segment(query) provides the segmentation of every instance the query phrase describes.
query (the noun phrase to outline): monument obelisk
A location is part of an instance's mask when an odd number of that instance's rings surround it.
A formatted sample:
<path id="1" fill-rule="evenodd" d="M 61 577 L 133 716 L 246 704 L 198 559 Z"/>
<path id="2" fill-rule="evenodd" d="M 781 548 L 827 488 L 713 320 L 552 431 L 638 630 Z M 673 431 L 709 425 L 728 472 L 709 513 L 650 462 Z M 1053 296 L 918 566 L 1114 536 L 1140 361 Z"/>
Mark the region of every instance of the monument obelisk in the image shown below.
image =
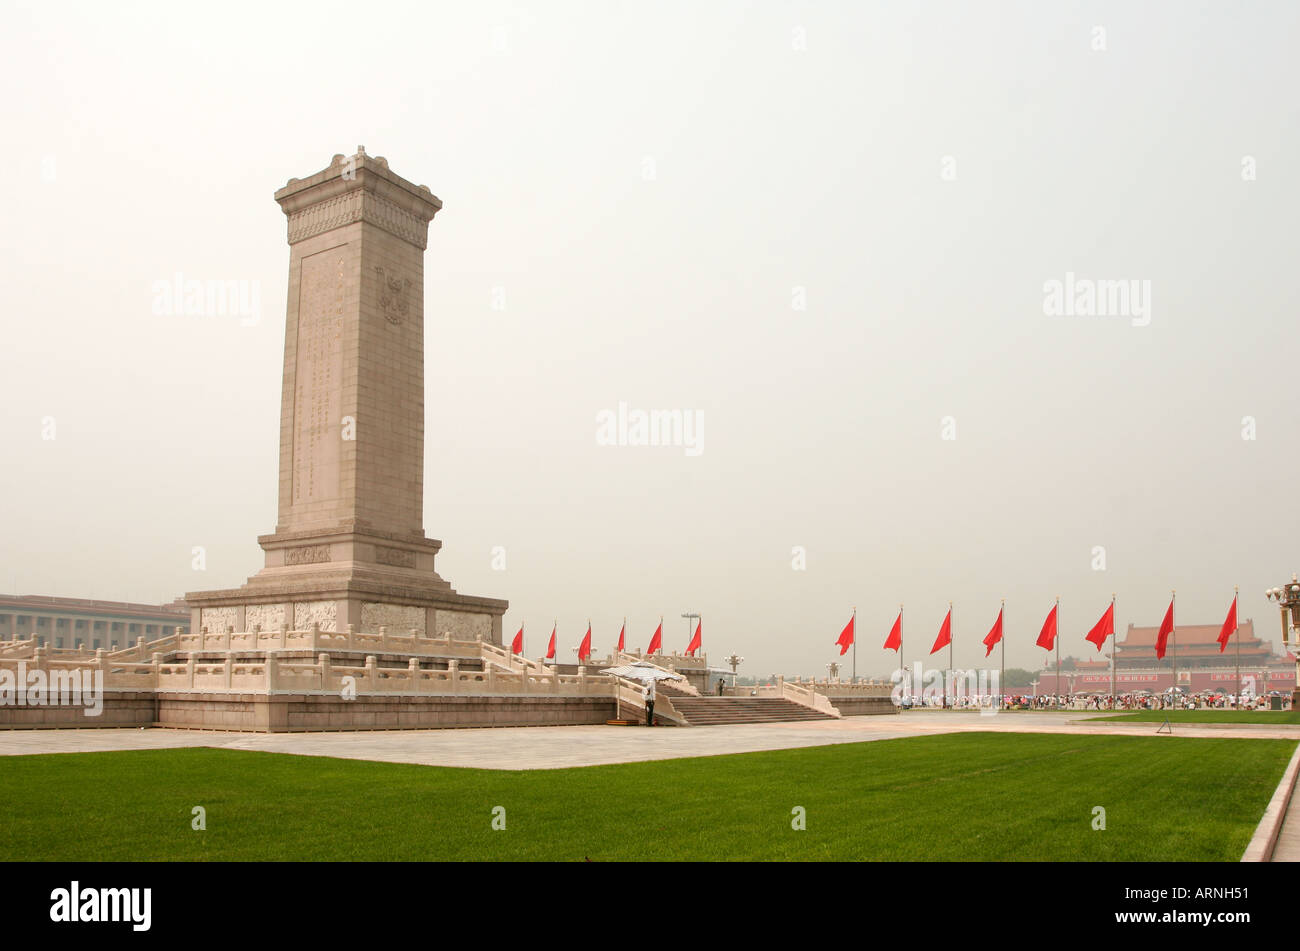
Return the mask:
<path id="1" fill-rule="evenodd" d="M 265 567 L 240 588 L 186 594 L 194 631 L 306 629 L 316 622 L 321 630 L 375 632 L 383 625 L 396 633 L 444 634 L 501 643 L 501 620 L 507 601 L 458 595 L 435 571 L 434 560 L 442 542 L 424 537 L 423 520 L 424 399 L 424 305 L 423 260 L 429 224 L 443 205 L 426 186 L 413 184 L 390 171 L 386 160 L 359 149 L 354 156 L 335 155 L 329 167 L 304 179 L 292 179 L 274 195 L 288 219 L 290 254 L 281 415 L 278 519 L 275 532 L 257 539 L 265 552 Z"/>

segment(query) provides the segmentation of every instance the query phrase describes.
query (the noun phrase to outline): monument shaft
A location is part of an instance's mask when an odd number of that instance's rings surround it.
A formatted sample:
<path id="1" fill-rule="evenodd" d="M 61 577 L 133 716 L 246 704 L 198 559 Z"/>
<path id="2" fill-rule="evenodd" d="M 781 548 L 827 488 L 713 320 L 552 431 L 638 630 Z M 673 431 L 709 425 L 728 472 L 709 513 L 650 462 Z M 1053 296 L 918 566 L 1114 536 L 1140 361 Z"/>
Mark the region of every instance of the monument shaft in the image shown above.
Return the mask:
<path id="1" fill-rule="evenodd" d="M 189 594 L 194 629 L 304 628 L 315 622 L 324 630 L 371 630 L 381 626 L 432 634 L 480 635 L 497 643 L 506 602 L 458 595 L 433 569 L 440 542 L 425 537 L 423 526 L 424 390 L 423 260 L 429 224 L 443 205 L 427 187 L 415 185 L 390 171 L 387 162 L 360 149 L 351 159 L 337 154 L 329 167 L 305 179 L 292 179 L 274 195 L 287 217 L 290 255 L 281 410 L 278 511 L 275 533 L 258 538 L 266 554 L 266 567 L 240 589 Z"/>

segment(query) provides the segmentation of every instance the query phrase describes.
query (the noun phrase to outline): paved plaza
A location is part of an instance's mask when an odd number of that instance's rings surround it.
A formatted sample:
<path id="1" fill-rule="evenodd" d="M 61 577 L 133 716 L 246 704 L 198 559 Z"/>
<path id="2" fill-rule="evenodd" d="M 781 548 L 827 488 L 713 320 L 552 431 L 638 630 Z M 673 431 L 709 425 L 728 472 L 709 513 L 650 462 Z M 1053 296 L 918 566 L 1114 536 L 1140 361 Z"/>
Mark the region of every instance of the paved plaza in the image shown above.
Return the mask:
<path id="1" fill-rule="evenodd" d="M 653 729 L 598 726 L 573 726 L 482 729 L 265 734 L 157 729 L 0 731 L 0 755 L 173 748 L 201 746 L 430 765 L 510 770 L 548 769 L 806 747 L 948 733 L 977 731 L 1146 736 L 1155 735 L 1157 724 L 1106 722 L 1075 712 L 1013 712 L 989 716 L 971 712 L 914 711 L 898 716 L 851 717 L 838 720 Z M 1170 739 L 1182 737 L 1300 738 L 1300 725 L 1178 725 Z"/>

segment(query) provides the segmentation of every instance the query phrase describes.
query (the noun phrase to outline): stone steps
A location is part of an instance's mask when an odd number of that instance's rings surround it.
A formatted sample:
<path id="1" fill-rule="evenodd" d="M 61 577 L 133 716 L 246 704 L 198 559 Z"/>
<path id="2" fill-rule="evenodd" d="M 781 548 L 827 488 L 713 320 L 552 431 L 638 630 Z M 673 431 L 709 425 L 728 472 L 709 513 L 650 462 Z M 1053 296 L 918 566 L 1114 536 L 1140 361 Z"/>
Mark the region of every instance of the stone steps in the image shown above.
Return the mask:
<path id="1" fill-rule="evenodd" d="M 672 704 L 691 726 L 732 724 L 809 721 L 835 719 L 829 715 L 782 698 L 705 697 L 673 696 Z"/>

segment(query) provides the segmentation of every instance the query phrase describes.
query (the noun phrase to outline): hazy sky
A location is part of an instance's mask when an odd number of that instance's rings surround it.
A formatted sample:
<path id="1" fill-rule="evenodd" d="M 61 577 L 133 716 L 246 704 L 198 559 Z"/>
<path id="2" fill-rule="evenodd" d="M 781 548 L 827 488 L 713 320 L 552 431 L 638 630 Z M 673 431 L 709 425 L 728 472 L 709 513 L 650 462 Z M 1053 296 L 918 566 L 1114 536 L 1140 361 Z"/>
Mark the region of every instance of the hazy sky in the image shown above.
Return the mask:
<path id="1" fill-rule="evenodd" d="M 1277 615 L 1262 593 L 1298 568 L 1300 409 L 1296 406 L 1299 8 L 1291 3 L 469 3 L 250 5 L 7 3 L 0 58 L 7 172 L 0 180 L 3 317 L 0 501 L 0 591 L 154 601 L 240 583 L 263 565 L 255 536 L 274 530 L 288 245 L 274 190 L 361 145 L 443 199 L 426 252 L 426 533 L 444 541 L 438 570 L 461 592 L 509 599 L 507 637 L 525 620 L 535 656 L 557 615 L 566 659 L 591 616 L 602 654 L 627 615 L 630 645 L 643 647 L 662 613 L 670 647 L 686 646 L 685 610 L 704 613 L 704 645 L 715 660 L 737 649 L 748 673 L 824 673 L 841 626 L 858 606 L 860 673 L 893 668 L 880 646 L 902 600 L 908 661 L 927 652 L 951 598 L 958 664 L 972 664 L 1005 596 L 1011 666 L 1038 666 L 1037 627 L 1059 594 L 1065 653 L 1093 650 L 1081 637 L 1117 592 L 1119 626 L 1157 623 L 1175 587 L 1181 623 L 1221 622 L 1236 583 L 1261 635 L 1278 639 Z M 702 448 L 599 445 L 596 416 L 619 406 L 702 413 Z M 153 284 L 184 279 L 246 281 L 259 292 L 259 318 L 154 314 Z M 1047 316 L 1045 284 L 1081 279 L 1150 282 L 1146 316 Z"/>

